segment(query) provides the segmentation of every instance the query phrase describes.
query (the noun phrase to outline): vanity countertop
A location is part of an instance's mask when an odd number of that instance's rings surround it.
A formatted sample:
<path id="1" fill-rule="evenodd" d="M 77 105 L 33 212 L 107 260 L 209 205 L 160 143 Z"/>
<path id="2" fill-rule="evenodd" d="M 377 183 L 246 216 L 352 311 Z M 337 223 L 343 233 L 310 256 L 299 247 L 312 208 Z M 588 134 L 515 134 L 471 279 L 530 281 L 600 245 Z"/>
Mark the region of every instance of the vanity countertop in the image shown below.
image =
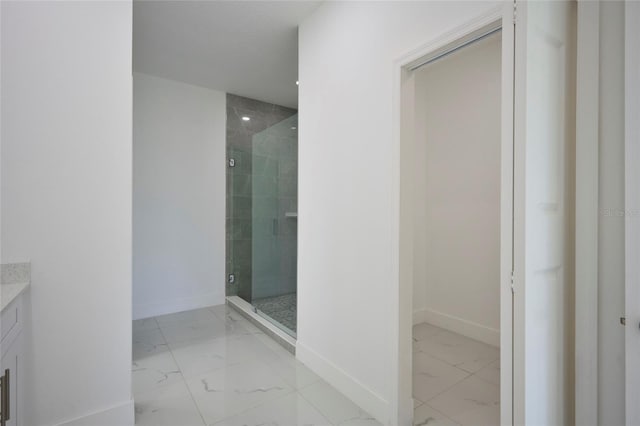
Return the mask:
<path id="1" fill-rule="evenodd" d="M 0 312 L 4 311 L 7 306 L 8 306 L 29 287 L 31 279 L 31 267 L 30 262 L 22 262 L 20 263 L 8 263 L 0 265 Z"/>
<path id="2" fill-rule="evenodd" d="M 29 282 L 19 282 L 21 283 L 1 284 L 0 287 L 0 312 L 4 311 L 7 306 L 20 295 L 29 287 Z"/>

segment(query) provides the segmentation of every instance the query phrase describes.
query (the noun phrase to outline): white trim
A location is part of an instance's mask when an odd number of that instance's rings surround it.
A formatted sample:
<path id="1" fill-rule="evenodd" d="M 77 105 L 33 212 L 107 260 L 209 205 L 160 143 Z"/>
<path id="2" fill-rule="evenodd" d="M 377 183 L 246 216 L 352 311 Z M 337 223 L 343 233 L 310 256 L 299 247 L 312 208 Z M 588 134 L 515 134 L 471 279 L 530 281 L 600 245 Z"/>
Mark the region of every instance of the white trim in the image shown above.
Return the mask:
<path id="1" fill-rule="evenodd" d="M 481 324 L 470 321 L 447 314 L 431 309 L 426 309 L 413 312 L 413 324 L 427 323 L 485 343 L 496 347 L 500 347 L 500 330 L 488 327 Z"/>
<path id="2" fill-rule="evenodd" d="M 402 56 L 394 62 L 394 69 L 399 76 L 401 68 L 409 68 L 416 65 L 420 60 L 447 49 L 447 47 L 456 46 L 467 40 L 471 34 L 480 34 L 484 32 L 488 29 L 493 29 L 497 27 L 496 23 L 502 20 L 504 9 L 501 7 L 493 10 L 454 29 L 411 51 Z M 399 134 L 395 135 L 399 140 Z M 399 123 L 400 118 L 397 117 Z M 397 130 L 399 133 L 399 125 Z"/>
<path id="3" fill-rule="evenodd" d="M 577 56 L 576 79 L 576 152 L 575 279 L 575 423 L 580 426 L 596 425 L 598 421 L 598 271 L 599 143 L 599 1 L 579 1 L 577 5 Z"/>
<path id="4" fill-rule="evenodd" d="M 524 149 L 526 112 L 526 86 L 523 81 L 515 83 L 516 64 L 525 64 L 526 60 L 527 10 L 527 1 L 516 0 L 517 6 L 517 22 L 513 34 L 513 91 L 513 157 L 514 161 L 513 184 L 514 188 L 513 203 L 513 312 L 512 334 L 513 338 L 513 354 L 512 363 L 513 379 L 512 384 L 514 397 L 512 409 L 512 420 L 514 425 L 525 425 L 525 312 L 525 237 L 525 190 L 526 186 L 525 173 L 526 158 Z"/>
<path id="5" fill-rule="evenodd" d="M 160 302 L 155 302 L 144 304 L 138 304 L 133 306 L 133 320 L 148 318 L 168 314 L 209 307 L 225 303 L 225 296 L 218 291 L 202 295 L 177 299 L 173 299 Z"/>
<path id="6" fill-rule="evenodd" d="M 389 403 L 375 392 L 367 387 L 345 371 L 302 343 L 298 342 L 296 350 L 296 358 L 314 372 L 346 396 L 364 410 L 372 415 L 379 421 L 384 424 L 388 424 L 387 421 L 389 414 Z"/>
<path id="7" fill-rule="evenodd" d="M 629 1 L 625 3 L 625 214 L 625 314 L 626 318 L 625 339 L 625 382 L 626 424 L 633 425 L 640 424 L 640 405 L 637 398 L 640 393 L 640 363 L 637 358 L 640 353 L 640 264 L 637 259 L 640 255 L 640 113 L 640 83 L 638 79 L 640 72 L 640 55 L 637 44 L 640 39 L 640 2 Z"/>
<path id="8" fill-rule="evenodd" d="M 398 63 L 393 68 L 395 89 L 393 101 L 394 109 L 393 131 L 399 142 L 394 147 L 393 167 L 399 167 L 393 174 L 393 186 L 399 188 L 398 209 L 392 209 L 392 221 L 397 225 L 398 239 L 394 241 L 393 253 L 397 253 L 397 258 L 392 256 L 392 274 L 398 277 L 398 289 L 390 295 L 392 318 L 397 318 L 398 322 L 391 330 L 392 338 L 397 344 L 391 358 L 391 412 L 388 417 L 389 425 L 413 425 L 414 405 L 412 387 L 412 326 L 411 309 L 413 297 L 413 204 L 412 200 L 413 166 L 412 155 L 413 149 L 415 78 L 413 73 L 409 72 Z"/>
<path id="9" fill-rule="evenodd" d="M 473 32 L 465 34 L 464 36 L 433 51 L 411 64 L 404 66 L 411 72 L 415 71 L 443 58 L 463 48 L 486 38 L 500 31 L 502 27 L 502 24 L 500 20 L 495 20 Z"/>
<path id="10" fill-rule="evenodd" d="M 133 426 L 135 421 L 134 406 L 134 400 L 129 400 L 118 405 L 60 423 L 56 426 Z"/>
<path id="11" fill-rule="evenodd" d="M 502 86 L 501 107 L 502 111 L 501 122 L 501 177 L 500 210 L 501 221 L 500 228 L 500 362 L 501 369 L 500 382 L 500 425 L 508 426 L 513 424 L 513 408 L 515 401 L 523 398 L 523 394 L 515 394 L 513 386 L 513 378 L 514 374 L 513 365 L 514 350 L 513 339 L 513 308 L 512 277 L 514 248 L 513 244 L 514 208 L 513 190 L 514 186 L 514 141 L 513 137 L 514 121 L 514 61 L 515 35 L 513 2 L 505 2 L 503 8 L 502 47 L 502 66 L 501 70 Z"/>
<path id="12" fill-rule="evenodd" d="M 412 270 L 413 254 L 412 242 L 408 241 L 411 236 L 412 223 L 410 219 L 411 199 L 407 190 L 407 183 L 410 177 L 408 172 L 407 144 L 411 144 L 411 118 L 401 115 L 405 101 L 403 97 L 412 85 L 412 75 L 406 69 L 431 53 L 459 44 L 461 39 L 501 22 L 503 27 L 503 61 L 509 61 L 513 54 L 513 49 L 507 49 L 508 56 L 504 58 L 505 44 L 513 43 L 513 8 L 505 7 L 512 4 L 505 1 L 505 6 L 501 6 L 486 14 L 474 19 L 398 58 L 393 64 L 394 85 L 393 94 L 392 174 L 394 187 L 399 187 L 399 198 L 395 200 L 391 216 L 393 225 L 398 231 L 399 238 L 390 249 L 398 258 L 392 257 L 392 273 L 398 280 L 398 287 L 391 286 L 392 292 L 389 296 L 390 305 L 395 322 L 392 326 L 392 339 L 397 345 L 392 353 L 391 362 L 391 399 L 389 403 L 390 417 L 389 424 L 394 426 L 412 424 L 413 412 L 412 406 L 411 371 L 412 359 L 411 338 L 413 277 L 408 271 Z M 501 425 L 511 425 L 512 390 L 511 385 L 511 321 L 510 284 L 509 280 L 509 303 L 505 305 L 503 295 L 506 290 L 501 289 L 501 356 L 506 357 L 501 372 Z M 503 189 L 501 212 L 501 253 L 501 285 L 505 286 L 505 267 L 511 275 L 511 238 L 505 237 L 511 233 L 511 196 L 505 197 Z M 504 168 L 505 153 L 512 149 L 512 138 L 506 139 L 502 138 L 502 159 Z M 510 181 L 510 174 L 503 171 L 502 184 Z M 511 126 L 513 117 L 509 117 L 507 126 Z M 508 156 L 509 167 L 512 167 L 512 158 Z M 509 259 L 508 267 L 503 263 L 505 258 Z M 503 137 L 505 123 L 503 114 Z M 509 212 L 508 217 L 504 217 L 505 211 Z M 511 148 L 504 148 L 506 142 Z M 503 245 L 508 240 L 508 246 Z"/>

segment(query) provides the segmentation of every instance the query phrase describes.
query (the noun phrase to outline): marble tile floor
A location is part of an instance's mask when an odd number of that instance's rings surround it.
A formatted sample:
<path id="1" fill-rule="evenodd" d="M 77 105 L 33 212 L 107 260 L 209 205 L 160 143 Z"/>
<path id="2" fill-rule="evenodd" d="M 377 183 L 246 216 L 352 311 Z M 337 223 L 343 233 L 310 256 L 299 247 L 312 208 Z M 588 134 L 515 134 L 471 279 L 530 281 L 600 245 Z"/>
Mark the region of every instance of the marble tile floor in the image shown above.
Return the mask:
<path id="1" fill-rule="evenodd" d="M 133 357 L 132 370 L 135 405 L 136 425 L 173 426 L 250 426 L 267 425 L 274 426 L 320 425 L 369 426 L 381 424 L 300 363 L 287 351 L 226 305 L 219 306 L 133 321 Z"/>
<path id="2" fill-rule="evenodd" d="M 499 425 L 499 386 L 500 372 L 499 349 L 486 344 L 426 323 L 413 326 L 413 385 L 414 407 L 414 426 L 433 426 L 492 426 Z"/>

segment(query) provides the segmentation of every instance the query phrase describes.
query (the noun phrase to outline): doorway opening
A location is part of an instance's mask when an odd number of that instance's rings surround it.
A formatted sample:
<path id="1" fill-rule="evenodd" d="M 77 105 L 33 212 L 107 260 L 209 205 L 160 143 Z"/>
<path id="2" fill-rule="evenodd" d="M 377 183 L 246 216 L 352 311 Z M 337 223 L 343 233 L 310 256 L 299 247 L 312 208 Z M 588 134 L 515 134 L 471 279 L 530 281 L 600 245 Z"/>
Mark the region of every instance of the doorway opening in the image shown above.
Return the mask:
<path id="1" fill-rule="evenodd" d="M 414 95 L 413 237 L 413 378 L 414 421 L 418 424 L 432 418 L 464 425 L 500 424 L 500 269 L 501 107 L 501 31 L 495 28 L 467 44 L 413 69 Z"/>
<path id="2" fill-rule="evenodd" d="M 226 295 L 230 303 L 250 317 L 252 312 L 285 334 L 295 340 L 297 329 L 297 179 L 298 115 L 296 109 L 268 103 L 227 93 L 227 108 L 226 135 L 227 142 L 226 239 L 226 272 L 227 276 Z"/>
<path id="3" fill-rule="evenodd" d="M 413 420 L 414 424 L 435 421 L 439 424 L 508 424 L 513 412 L 513 295 L 511 287 L 514 253 L 513 237 L 514 211 L 513 103 L 514 25 L 502 25 L 511 16 L 501 9 L 477 19 L 398 59 L 399 102 L 398 117 L 400 200 L 399 220 L 400 230 L 398 271 L 400 282 L 398 393 L 398 415 L 401 422 Z"/>
<path id="4" fill-rule="evenodd" d="M 398 306 L 398 363 L 391 366 L 398 378 L 396 414 L 402 424 L 413 418 L 413 362 L 412 315 L 414 284 L 418 285 L 414 265 L 427 262 L 414 247 L 414 235 L 421 224 L 416 222 L 414 201 L 420 193 L 416 175 L 419 126 L 424 120 L 417 111 L 420 66 L 427 63 L 435 64 L 434 59 L 446 60 L 463 51 L 494 29 L 501 28 L 500 142 L 499 241 L 499 365 L 499 421 L 473 419 L 472 424 L 572 424 L 574 415 L 574 309 L 575 128 L 575 2 L 516 2 L 470 22 L 396 61 L 398 97 L 396 123 L 398 146 L 396 167 L 399 180 L 399 209 L 397 215 L 399 230 L 397 271 L 399 279 Z M 449 422 L 466 424 L 469 420 L 464 413 L 487 405 L 473 388 L 449 393 L 450 398 L 430 404 L 450 413 Z M 466 94 L 455 115 L 441 119 L 452 128 L 447 134 L 457 134 L 469 127 L 462 113 L 473 111 L 472 98 Z M 488 336 L 477 327 L 469 327 L 468 319 L 450 315 L 436 325 L 452 327 L 457 322 L 459 334 L 469 333 L 478 340 Z M 448 266 L 446 278 L 471 267 L 472 263 L 457 261 Z M 470 166 L 458 167 L 457 179 L 468 174 Z M 453 154 L 450 161 L 456 161 L 469 153 L 462 150 Z M 479 126 L 469 137 L 476 142 L 484 126 Z M 474 401 L 478 406 L 457 404 L 452 401 L 461 397 L 468 403 Z M 476 256 L 486 255 L 484 247 L 475 247 Z M 430 312 L 424 316 L 435 323 L 438 315 Z M 445 239 L 441 251 L 452 246 L 452 240 Z M 465 84 L 481 78 L 472 72 Z M 469 290 L 458 290 L 457 298 L 464 298 Z M 463 216 L 459 211 L 448 212 L 450 217 Z M 481 220 L 468 213 L 467 220 Z M 465 229 L 458 225 L 455 231 L 464 233 Z M 478 162 L 487 156 L 478 154 Z M 469 307 L 463 314 L 474 313 Z M 444 209 L 439 214 L 448 218 Z M 442 191 L 448 198 L 453 194 Z"/>

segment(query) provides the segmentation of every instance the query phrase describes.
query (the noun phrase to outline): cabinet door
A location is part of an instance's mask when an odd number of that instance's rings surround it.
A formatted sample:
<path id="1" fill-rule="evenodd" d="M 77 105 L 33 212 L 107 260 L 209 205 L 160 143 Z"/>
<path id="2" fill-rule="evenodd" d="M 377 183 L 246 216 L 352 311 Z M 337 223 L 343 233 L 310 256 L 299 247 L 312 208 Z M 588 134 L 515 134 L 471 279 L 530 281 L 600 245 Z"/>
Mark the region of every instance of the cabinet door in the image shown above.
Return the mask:
<path id="1" fill-rule="evenodd" d="M 9 384 L 10 392 L 10 417 L 5 426 L 17 426 L 21 424 L 19 418 L 19 395 L 18 393 L 20 389 L 19 376 L 19 360 L 18 356 L 21 342 L 20 335 L 11 344 L 5 355 L 2 358 L 0 364 L 1 374 L 4 374 L 5 370 L 8 369 L 10 376 Z"/>

